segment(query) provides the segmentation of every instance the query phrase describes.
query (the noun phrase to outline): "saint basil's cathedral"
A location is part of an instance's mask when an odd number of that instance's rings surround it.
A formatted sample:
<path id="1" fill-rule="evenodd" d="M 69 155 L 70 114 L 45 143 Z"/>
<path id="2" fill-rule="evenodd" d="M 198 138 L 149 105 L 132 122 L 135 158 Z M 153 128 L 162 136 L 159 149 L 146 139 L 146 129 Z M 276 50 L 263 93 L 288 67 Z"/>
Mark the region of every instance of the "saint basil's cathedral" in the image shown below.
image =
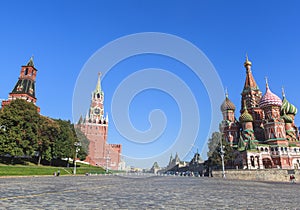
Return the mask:
<path id="1" fill-rule="evenodd" d="M 267 81 L 266 82 L 266 90 L 263 96 L 255 80 L 251 68 L 252 64 L 247 57 L 244 65 L 246 69 L 246 79 L 242 93 L 240 114 L 239 121 L 235 117 L 236 106 L 230 100 L 227 93 L 224 101 L 221 106 L 223 119 L 220 125 L 220 130 L 224 139 L 235 149 L 236 157 L 234 165 L 240 168 L 247 169 L 282 168 L 283 169 L 296 169 L 300 168 L 300 142 L 299 131 L 294 122 L 294 119 L 298 109 L 288 101 L 283 89 L 281 99 L 271 91 Z"/>

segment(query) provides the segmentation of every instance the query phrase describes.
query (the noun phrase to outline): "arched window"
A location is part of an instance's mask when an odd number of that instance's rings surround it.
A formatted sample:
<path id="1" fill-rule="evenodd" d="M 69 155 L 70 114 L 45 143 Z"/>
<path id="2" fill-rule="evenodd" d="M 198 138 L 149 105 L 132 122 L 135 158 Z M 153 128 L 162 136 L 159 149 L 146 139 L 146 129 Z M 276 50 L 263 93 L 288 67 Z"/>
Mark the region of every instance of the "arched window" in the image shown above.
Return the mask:
<path id="1" fill-rule="evenodd" d="M 253 167 L 255 167 L 254 158 L 254 156 L 251 156 L 250 158 L 252 168 Z"/>

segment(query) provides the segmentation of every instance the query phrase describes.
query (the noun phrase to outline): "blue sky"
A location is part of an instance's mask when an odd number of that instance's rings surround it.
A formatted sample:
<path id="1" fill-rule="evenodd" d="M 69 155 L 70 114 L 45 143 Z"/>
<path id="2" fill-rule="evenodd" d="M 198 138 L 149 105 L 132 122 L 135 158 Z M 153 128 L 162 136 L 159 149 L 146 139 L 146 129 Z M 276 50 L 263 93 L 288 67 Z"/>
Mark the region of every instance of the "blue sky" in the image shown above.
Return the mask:
<path id="1" fill-rule="evenodd" d="M 72 109 L 72 99 L 77 79 L 91 57 L 102 47 L 119 38 L 132 34 L 146 32 L 158 32 L 174 35 L 190 42 L 201 50 L 214 66 L 223 84 L 228 90 L 230 99 L 240 108 L 240 94 L 244 85 L 245 71 L 243 64 L 246 52 L 253 64 L 252 69 L 255 78 L 263 94 L 265 90 L 264 79 L 267 75 L 271 90 L 281 97 L 281 87 L 284 86 L 287 99 L 300 108 L 300 97 L 298 93 L 300 46 L 299 12 L 300 6 L 299 1 L 220 1 L 105 1 L 0 1 L 0 24 L 1 28 L 0 39 L 1 76 L 0 81 L 0 98 L 5 100 L 19 77 L 20 66 L 25 64 L 33 54 L 35 65 L 38 70 L 36 86 L 37 105 L 40 106 L 42 114 L 49 117 L 73 120 Z M 141 158 L 145 160 L 135 165 L 149 167 L 151 157 L 156 156 L 171 147 L 182 126 L 179 122 L 182 118 L 180 108 L 175 99 L 166 92 L 152 88 L 138 93 L 132 100 L 127 113 L 133 126 L 140 131 L 146 131 L 151 127 L 148 118 L 152 110 L 162 110 L 167 120 L 165 130 L 160 137 L 148 144 L 141 144 L 126 140 L 118 131 L 112 119 L 111 108 L 113 97 L 116 89 L 125 78 L 143 69 L 152 68 L 164 69 L 182 79 L 192 92 L 198 104 L 200 121 L 199 132 L 190 153 L 181 159 L 190 159 L 198 147 L 201 152 L 209 135 L 209 126 L 211 119 L 211 113 L 216 113 L 220 110 L 212 110 L 207 89 L 188 67 L 181 62 L 166 56 L 150 54 L 145 54 L 127 58 L 110 69 L 103 79 L 102 86 L 105 93 L 105 111 L 109 114 L 110 122 L 108 142 L 123 144 L 123 154 L 137 159 Z M 94 81 L 86 81 L 90 93 L 96 84 L 97 76 L 95 72 Z M 162 167 L 168 161 L 165 157 L 157 160 Z M 296 124 L 300 125 L 300 118 L 296 116 Z M 212 130 L 218 130 L 218 125 L 214 124 Z M 92 71 L 102 71 L 100 66 Z M 167 151 L 174 155 L 178 151 Z"/>

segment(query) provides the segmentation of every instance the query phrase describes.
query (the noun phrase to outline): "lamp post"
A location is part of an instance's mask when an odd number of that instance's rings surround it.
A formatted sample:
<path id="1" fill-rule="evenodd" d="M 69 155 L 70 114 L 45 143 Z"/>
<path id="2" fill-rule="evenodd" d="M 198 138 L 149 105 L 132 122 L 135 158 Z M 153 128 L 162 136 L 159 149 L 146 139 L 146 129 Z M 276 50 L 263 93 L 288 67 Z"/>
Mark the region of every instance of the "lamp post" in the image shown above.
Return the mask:
<path id="1" fill-rule="evenodd" d="M 110 152 L 111 151 L 107 150 L 106 163 L 106 174 L 108 174 L 109 169 L 108 168 L 110 157 Z"/>
<path id="2" fill-rule="evenodd" d="M 74 167 L 73 174 L 76 175 L 76 163 L 77 155 L 80 150 L 80 148 L 78 148 L 82 145 L 81 144 L 80 142 L 76 142 L 74 143 L 75 149 L 75 154 Z"/>
<path id="3" fill-rule="evenodd" d="M 220 153 L 222 164 L 222 178 L 226 178 L 225 173 L 224 157 L 225 151 L 224 150 L 224 146 L 222 144 L 222 139 L 220 140 L 220 144 L 221 150 L 220 148 Z"/>

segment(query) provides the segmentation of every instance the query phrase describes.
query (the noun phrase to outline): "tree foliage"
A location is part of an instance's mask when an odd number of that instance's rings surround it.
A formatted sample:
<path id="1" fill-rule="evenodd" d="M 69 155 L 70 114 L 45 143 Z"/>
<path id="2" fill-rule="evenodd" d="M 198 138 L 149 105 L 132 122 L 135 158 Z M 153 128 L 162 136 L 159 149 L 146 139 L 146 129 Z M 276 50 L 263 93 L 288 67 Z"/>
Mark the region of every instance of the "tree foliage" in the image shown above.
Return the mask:
<path id="1" fill-rule="evenodd" d="M 75 148 L 74 143 L 79 141 L 75 132 L 74 125 L 69 121 L 52 119 L 39 114 L 36 106 L 21 99 L 14 100 L 8 105 L 1 109 L 0 116 L 0 156 L 9 155 L 9 156 L 28 157 L 38 157 L 38 164 L 42 160 L 48 160 L 66 158 L 74 158 L 75 154 Z M 83 148 L 79 158 L 84 159 L 87 154 Z M 84 145 L 88 147 L 88 141 L 81 136 L 80 139 L 84 141 Z"/>
<path id="2" fill-rule="evenodd" d="M 50 160 L 54 157 L 53 156 L 54 150 L 53 152 L 54 145 L 61 130 L 61 129 L 58 123 L 51 119 L 46 117 L 40 116 L 40 120 L 38 136 L 38 142 L 37 153 L 39 158 L 38 160 L 38 164 L 40 164 L 41 159 Z"/>
<path id="3" fill-rule="evenodd" d="M 81 144 L 81 147 L 78 154 L 78 158 L 81 160 L 84 160 L 87 155 L 89 151 L 88 149 L 89 147 L 89 141 L 85 135 L 81 131 L 79 128 L 75 128 L 75 130 L 78 142 L 82 143 Z"/>
<path id="4" fill-rule="evenodd" d="M 20 99 L 13 101 L 8 105 L 3 108 L 0 114 L 0 124 L 5 128 L 5 132 L 2 128 L 1 143 L 0 154 L 9 154 L 13 156 L 32 156 L 34 153 L 38 144 L 38 136 L 37 136 L 39 124 L 40 117 L 37 110 L 37 107 L 32 104 Z"/>
<path id="5" fill-rule="evenodd" d="M 234 149 L 222 138 L 222 134 L 219 132 L 214 132 L 208 142 L 208 146 L 209 150 L 207 154 L 208 158 L 208 163 L 212 166 L 220 167 L 222 166 L 221 155 L 221 142 L 222 140 L 222 144 L 224 153 L 224 164 L 228 166 L 231 166 L 233 161 L 234 161 L 235 157 Z"/>

